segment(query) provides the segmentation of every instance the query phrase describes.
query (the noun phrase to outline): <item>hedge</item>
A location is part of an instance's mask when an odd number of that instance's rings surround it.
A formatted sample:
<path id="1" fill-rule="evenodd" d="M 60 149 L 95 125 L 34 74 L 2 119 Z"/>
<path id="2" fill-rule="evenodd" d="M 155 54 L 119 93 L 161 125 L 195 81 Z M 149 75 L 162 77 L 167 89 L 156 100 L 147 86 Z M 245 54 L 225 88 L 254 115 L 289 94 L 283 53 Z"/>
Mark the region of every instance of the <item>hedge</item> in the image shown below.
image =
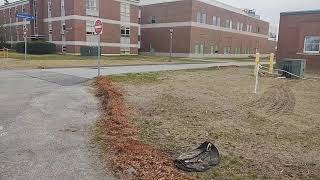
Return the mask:
<path id="1" fill-rule="evenodd" d="M 12 46 L 8 43 L 2 42 L 0 42 L 0 49 L 6 48 L 10 49 L 11 47 Z"/>
<path id="2" fill-rule="evenodd" d="M 32 42 L 28 42 L 27 45 L 27 53 L 30 54 L 52 54 L 56 53 L 56 45 L 53 43 L 51 43 L 43 41 L 34 41 Z M 24 42 L 20 42 L 15 45 L 15 50 L 19 53 L 24 53 L 25 49 L 25 44 Z"/>
<path id="3" fill-rule="evenodd" d="M 97 56 L 98 54 L 98 47 L 92 46 L 81 46 L 80 48 L 80 52 L 81 56 Z M 101 52 L 100 50 L 100 54 L 101 56 Z"/>

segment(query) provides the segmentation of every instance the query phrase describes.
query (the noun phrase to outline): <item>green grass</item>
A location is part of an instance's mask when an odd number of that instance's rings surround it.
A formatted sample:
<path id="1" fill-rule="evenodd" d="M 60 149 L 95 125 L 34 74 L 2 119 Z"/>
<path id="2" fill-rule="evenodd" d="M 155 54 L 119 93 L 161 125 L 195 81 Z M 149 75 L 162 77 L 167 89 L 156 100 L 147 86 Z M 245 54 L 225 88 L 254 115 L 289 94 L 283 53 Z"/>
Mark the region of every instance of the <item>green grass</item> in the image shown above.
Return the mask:
<path id="1" fill-rule="evenodd" d="M 57 54 L 37 55 L 32 55 L 28 54 L 27 57 L 28 60 L 96 60 L 97 57 L 93 56 L 85 56 L 66 54 Z M 126 60 L 133 60 L 152 61 L 160 61 L 169 62 L 169 57 L 148 56 L 136 55 L 115 55 L 113 56 L 101 56 L 102 61 L 103 60 L 117 60 L 121 61 Z M 21 60 L 24 60 L 24 55 L 23 53 L 9 52 L 9 58 Z M 172 58 L 173 61 L 179 60 L 180 61 L 187 61 L 187 59 L 179 58 Z"/>
<path id="2" fill-rule="evenodd" d="M 109 76 L 110 79 L 115 82 L 125 82 L 137 84 L 146 83 L 152 83 L 157 82 L 161 80 L 160 77 L 160 72 L 154 72 L 152 73 L 133 73 L 122 75 L 113 75 Z"/>

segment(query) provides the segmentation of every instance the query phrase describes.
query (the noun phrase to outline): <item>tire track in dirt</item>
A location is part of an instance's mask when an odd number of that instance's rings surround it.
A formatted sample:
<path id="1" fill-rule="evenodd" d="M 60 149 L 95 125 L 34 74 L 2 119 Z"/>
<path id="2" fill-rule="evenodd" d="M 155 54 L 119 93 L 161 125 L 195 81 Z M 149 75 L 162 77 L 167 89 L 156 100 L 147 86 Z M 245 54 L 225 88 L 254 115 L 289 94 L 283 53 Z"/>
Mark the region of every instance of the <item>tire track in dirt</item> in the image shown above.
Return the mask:
<path id="1" fill-rule="evenodd" d="M 233 108 L 224 110 L 222 111 L 216 112 L 216 115 L 220 116 L 224 118 L 239 119 L 246 119 L 249 113 L 253 113 L 259 116 L 264 115 L 269 117 L 272 116 L 281 116 L 285 114 L 289 114 L 294 111 L 295 105 L 296 100 L 294 94 L 290 88 L 287 84 L 283 84 L 279 85 L 275 85 L 267 89 L 267 91 L 263 93 L 259 99 L 243 104 Z"/>
<path id="2" fill-rule="evenodd" d="M 285 84 L 280 84 L 282 85 L 277 85 L 270 88 L 257 100 L 250 103 L 242 106 L 244 108 L 246 108 L 250 110 L 256 110 L 263 111 L 266 115 L 271 116 L 280 116 L 286 114 L 292 113 L 294 110 L 296 100 L 294 94 L 290 88 L 290 87 Z"/>

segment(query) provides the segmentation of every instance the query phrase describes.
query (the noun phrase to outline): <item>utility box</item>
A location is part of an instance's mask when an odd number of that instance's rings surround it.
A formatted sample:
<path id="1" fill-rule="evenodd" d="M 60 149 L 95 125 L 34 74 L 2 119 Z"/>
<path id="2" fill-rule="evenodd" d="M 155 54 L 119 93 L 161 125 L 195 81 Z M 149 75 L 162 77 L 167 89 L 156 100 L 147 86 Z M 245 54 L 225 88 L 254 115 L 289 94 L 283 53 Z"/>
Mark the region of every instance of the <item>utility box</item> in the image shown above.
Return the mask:
<path id="1" fill-rule="evenodd" d="M 302 77 L 304 77 L 306 66 L 306 60 L 304 59 L 292 59 L 286 58 L 288 59 L 284 59 L 278 62 L 277 66 L 279 67 L 277 68 L 284 71 L 278 71 L 280 72 L 278 73 L 287 78 L 298 78 L 297 76 Z M 294 75 L 292 75 L 293 73 Z M 295 74 L 296 76 L 294 76 Z M 285 71 L 287 72 L 284 72 Z M 287 73 L 288 72 L 290 73 Z"/>

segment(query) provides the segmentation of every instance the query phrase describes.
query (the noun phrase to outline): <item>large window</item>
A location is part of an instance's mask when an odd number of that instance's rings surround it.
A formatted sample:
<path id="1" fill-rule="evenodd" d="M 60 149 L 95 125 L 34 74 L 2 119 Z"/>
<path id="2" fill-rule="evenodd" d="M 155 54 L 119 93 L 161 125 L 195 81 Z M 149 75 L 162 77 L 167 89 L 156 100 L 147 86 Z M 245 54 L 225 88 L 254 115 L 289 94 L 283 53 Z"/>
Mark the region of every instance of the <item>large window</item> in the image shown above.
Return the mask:
<path id="1" fill-rule="evenodd" d="M 307 36 L 305 37 L 304 46 L 304 53 L 316 53 L 316 54 L 320 53 L 320 36 Z"/>

